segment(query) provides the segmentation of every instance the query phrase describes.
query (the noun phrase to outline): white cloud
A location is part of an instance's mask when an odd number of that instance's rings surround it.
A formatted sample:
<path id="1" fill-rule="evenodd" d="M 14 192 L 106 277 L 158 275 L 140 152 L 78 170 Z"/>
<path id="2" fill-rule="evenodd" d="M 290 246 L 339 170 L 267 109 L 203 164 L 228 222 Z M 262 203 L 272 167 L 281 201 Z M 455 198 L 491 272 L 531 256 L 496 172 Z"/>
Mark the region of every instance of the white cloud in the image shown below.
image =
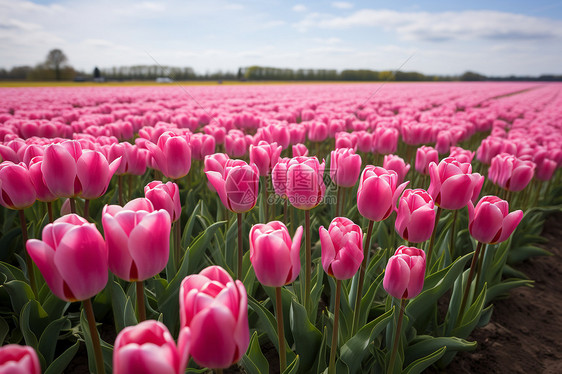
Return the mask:
<path id="1" fill-rule="evenodd" d="M 297 4 L 292 7 L 292 10 L 296 12 L 304 12 L 308 9 L 307 8 L 305 5 L 301 4 Z"/>
<path id="2" fill-rule="evenodd" d="M 336 1 L 331 3 L 331 6 L 338 9 L 350 9 L 354 7 L 354 4 L 353 4 L 349 2 Z"/>

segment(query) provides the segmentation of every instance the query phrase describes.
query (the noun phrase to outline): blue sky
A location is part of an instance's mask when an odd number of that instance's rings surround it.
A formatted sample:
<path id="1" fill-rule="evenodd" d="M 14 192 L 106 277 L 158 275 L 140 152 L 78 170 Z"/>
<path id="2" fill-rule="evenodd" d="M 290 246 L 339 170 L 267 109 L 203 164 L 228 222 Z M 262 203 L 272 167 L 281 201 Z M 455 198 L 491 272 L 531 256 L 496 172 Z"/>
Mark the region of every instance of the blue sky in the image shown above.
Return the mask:
<path id="1" fill-rule="evenodd" d="M 167 0 L 161 1 L 105 0 L 96 1 L 86 0 L 32 1 L 0 0 L 0 67 L 28 64 L 33 65 L 43 60 L 51 48 L 62 48 L 74 67 L 90 71 L 96 66 L 103 67 L 154 63 L 151 56 L 163 65 L 190 66 L 199 72 L 222 70 L 236 71 L 240 66 L 258 65 L 295 68 L 364 68 L 378 70 L 396 70 L 409 56 L 413 56 L 402 70 L 433 74 L 458 74 L 470 70 L 490 75 L 562 73 L 562 2 L 542 1 L 401 2 L 365 1 L 302 1 L 218 0 L 196 1 Z"/>

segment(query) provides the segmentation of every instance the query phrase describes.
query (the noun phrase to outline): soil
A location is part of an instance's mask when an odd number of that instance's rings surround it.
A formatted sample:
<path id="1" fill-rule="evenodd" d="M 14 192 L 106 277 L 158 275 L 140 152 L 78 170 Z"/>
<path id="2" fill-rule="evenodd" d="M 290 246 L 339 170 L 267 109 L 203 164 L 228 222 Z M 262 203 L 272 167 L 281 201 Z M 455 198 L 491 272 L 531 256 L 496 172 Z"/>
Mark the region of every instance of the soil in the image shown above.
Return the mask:
<path id="1" fill-rule="evenodd" d="M 534 288 L 518 288 L 512 291 L 509 298 L 495 301 L 491 322 L 484 327 L 475 330 L 469 340 L 475 340 L 479 343 L 476 351 L 459 353 L 448 367 L 439 373 L 471 374 L 490 373 L 558 374 L 562 372 L 562 300 L 562 284 L 561 280 L 562 258 L 562 212 L 548 217 L 543 230 L 543 235 L 548 241 L 543 247 L 553 254 L 553 256 L 533 258 L 518 265 L 517 269 L 524 272 L 529 278 L 535 280 Z M 437 373 L 436 369 L 429 369 L 429 373 Z"/>

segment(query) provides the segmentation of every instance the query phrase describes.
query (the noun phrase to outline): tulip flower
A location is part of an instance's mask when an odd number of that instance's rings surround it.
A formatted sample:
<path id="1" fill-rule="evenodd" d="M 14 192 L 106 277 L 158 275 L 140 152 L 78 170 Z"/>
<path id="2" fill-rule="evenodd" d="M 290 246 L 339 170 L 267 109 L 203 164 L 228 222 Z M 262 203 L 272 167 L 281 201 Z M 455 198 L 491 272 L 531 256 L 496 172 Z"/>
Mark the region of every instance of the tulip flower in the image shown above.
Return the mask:
<path id="1" fill-rule="evenodd" d="M 184 135 L 175 135 L 173 132 L 169 131 L 160 135 L 156 145 L 150 142 L 146 143 L 157 168 L 165 176 L 172 179 L 179 179 L 184 177 L 189 173 L 191 166 L 191 149 L 188 136 Z"/>
<path id="2" fill-rule="evenodd" d="M 508 202 L 495 196 L 484 196 L 478 203 L 475 208 L 471 201 L 468 205 L 469 219 L 469 232 L 476 240 L 482 243 L 493 244 L 501 243 L 509 238 L 523 217 L 523 211 L 517 210 L 509 213 L 509 206 Z"/>
<path id="3" fill-rule="evenodd" d="M 0 347 L 0 373 L 5 374 L 41 374 L 41 366 L 37 355 L 34 349 L 29 346 L 23 346 L 15 344 L 9 344 L 4 346 Z"/>
<path id="4" fill-rule="evenodd" d="M 357 181 L 358 178 L 361 171 L 361 156 L 355 153 L 352 148 L 339 148 L 331 152 L 330 171 L 330 175 L 335 184 L 340 187 L 353 187 Z"/>
<path id="5" fill-rule="evenodd" d="M 463 149 L 464 148 L 452 146 L 450 149 L 450 153 L 449 157 L 454 157 L 458 161 L 461 163 L 471 163 L 475 153 L 471 151 Z"/>
<path id="6" fill-rule="evenodd" d="M 300 248 L 302 233 L 303 231 L 302 226 L 298 227 L 292 240 L 291 239 L 288 230 L 284 224 L 278 221 L 273 221 L 266 224 L 258 224 L 253 226 L 250 232 L 250 260 L 253 266 L 259 282 L 266 286 L 275 287 L 276 291 L 276 317 L 278 324 L 280 371 L 282 372 L 286 369 L 285 340 L 284 335 L 282 302 L 281 291 L 282 286 L 293 282 L 298 276 L 301 268 L 300 259 Z"/>
<path id="7" fill-rule="evenodd" d="M 399 133 L 397 129 L 389 127 L 376 127 L 373 138 L 373 151 L 379 154 L 391 154 L 396 152 L 397 148 Z"/>
<path id="8" fill-rule="evenodd" d="M 364 256 L 363 251 L 363 235 L 360 227 L 347 218 L 343 217 L 337 217 L 332 220 L 328 229 L 321 227 L 319 231 L 322 253 L 322 266 L 327 274 L 339 280 L 351 279 L 359 269 Z"/>
<path id="9" fill-rule="evenodd" d="M 427 146 L 422 146 L 418 148 L 416 153 L 415 168 L 417 172 L 423 175 L 429 175 L 429 164 L 432 162 L 438 163 L 439 159 L 438 152 L 434 148 Z"/>
<path id="10" fill-rule="evenodd" d="M 260 177 L 266 176 L 270 174 L 272 169 L 278 161 L 282 150 L 282 146 L 277 146 L 277 143 L 273 142 L 271 144 L 265 141 L 260 141 L 257 146 L 250 145 L 250 163 L 256 164 L 258 168 Z"/>
<path id="11" fill-rule="evenodd" d="M 136 325 L 124 328 L 118 335 L 115 341 L 113 353 L 113 374 L 184 374 L 189 357 L 188 351 L 189 347 L 189 333 L 184 328 L 180 333 L 179 341 L 177 347 L 166 326 L 160 322 L 152 320 L 147 320 Z"/>
<path id="12" fill-rule="evenodd" d="M 304 157 L 308 156 L 308 152 L 309 152 L 307 148 L 304 144 L 300 143 L 299 143 L 292 145 L 292 155 L 293 157 L 304 156 Z"/>
<path id="13" fill-rule="evenodd" d="M 429 239 L 434 229 L 436 212 L 435 212 L 433 199 L 424 189 L 406 189 L 399 201 L 395 224 L 396 232 L 405 240 L 414 243 L 420 243 Z"/>
<path id="14" fill-rule="evenodd" d="M 535 177 L 539 180 L 544 181 L 549 181 L 552 177 L 557 168 L 557 162 L 549 158 L 545 158 L 539 162 L 537 165 Z"/>
<path id="15" fill-rule="evenodd" d="M 495 184 L 508 191 L 521 191 L 527 186 L 534 176 L 536 165 L 531 161 L 525 161 L 520 159 L 515 156 L 505 153 L 501 153 L 492 159 L 488 175 L 489 179 Z"/>
<path id="16" fill-rule="evenodd" d="M 36 191 L 31 179 L 29 170 L 26 165 L 22 163 L 18 164 L 13 163 L 10 161 L 5 161 L 0 164 L 0 204 L 7 208 L 15 210 L 21 210 L 31 206 L 36 201 Z"/>
<path id="17" fill-rule="evenodd" d="M 323 177 L 325 162 L 320 163 L 316 157 L 296 157 L 289 161 L 287 169 L 287 181 L 286 190 L 289 201 L 296 209 L 309 210 L 317 206 L 321 201 L 325 192 L 325 187 Z"/>
<path id="18" fill-rule="evenodd" d="M 403 182 L 406 175 L 410 169 L 410 164 L 405 163 L 404 159 L 396 155 L 385 155 L 383 162 L 383 168 L 389 170 L 393 170 L 398 174 L 397 184 L 401 184 Z"/>
<path id="19" fill-rule="evenodd" d="M 249 345 L 248 304 L 246 291 L 244 285 L 238 280 L 234 281 L 224 269 L 218 266 L 212 266 L 204 269 L 198 274 L 190 275 L 182 281 L 179 292 L 180 314 L 180 328 L 189 328 L 190 337 L 189 352 L 197 364 L 210 368 L 226 368 L 239 360 L 245 353 Z"/>
<path id="20" fill-rule="evenodd" d="M 158 210 L 163 209 L 167 211 L 170 217 L 172 222 L 176 222 L 180 218 L 181 212 L 181 205 L 178 184 L 171 182 L 164 183 L 160 181 L 153 181 L 146 185 L 144 188 L 145 197 L 151 202 L 154 207 L 154 210 Z"/>
<path id="21" fill-rule="evenodd" d="M 385 168 L 367 165 L 361 175 L 357 195 L 357 206 L 360 214 L 371 221 L 381 221 L 389 217 L 401 193 L 409 182 L 398 185 L 398 174 L 392 170 L 386 170 Z"/>
<path id="22" fill-rule="evenodd" d="M 204 157 L 204 172 L 211 171 L 216 171 L 223 175 L 225 164 L 231 158 L 225 153 L 215 153 Z M 211 191 L 216 192 L 216 191 L 210 182 L 208 180 L 207 185 Z"/>
<path id="23" fill-rule="evenodd" d="M 205 157 L 214 153 L 216 145 L 215 139 L 213 136 L 202 133 L 196 133 L 191 136 L 189 145 L 190 144 L 192 151 L 192 157 L 197 160 L 204 160 Z"/>
<path id="24" fill-rule="evenodd" d="M 289 158 L 281 158 L 274 167 L 272 171 L 272 183 L 276 194 L 280 196 L 285 199 L 287 198 L 287 171 L 289 163 L 291 159 Z"/>

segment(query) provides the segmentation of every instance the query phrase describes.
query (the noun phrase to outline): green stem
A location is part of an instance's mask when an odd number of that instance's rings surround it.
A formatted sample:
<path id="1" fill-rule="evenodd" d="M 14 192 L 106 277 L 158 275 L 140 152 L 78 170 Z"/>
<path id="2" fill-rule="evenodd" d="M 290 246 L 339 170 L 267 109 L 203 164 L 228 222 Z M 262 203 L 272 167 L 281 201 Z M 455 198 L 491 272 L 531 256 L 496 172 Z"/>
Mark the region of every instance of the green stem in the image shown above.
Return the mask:
<path id="1" fill-rule="evenodd" d="M 434 246 L 435 238 L 437 230 L 440 217 L 443 209 L 439 206 L 436 213 L 434 229 L 431 236 L 427 253 L 427 270 L 431 269 L 431 264 L 432 254 Z"/>
<path id="2" fill-rule="evenodd" d="M 477 274 L 476 281 L 475 286 L 476 284 L 475 291 L 475 296 L 476 296 L 479 289 L 480 280 L 482 272 L 482 268 L 485 255 L 487 247 L 487 244 L 483 244 L 481 250 L 481 255 L 479 256 Z"/>
<path id="3" fill-rule="evenodd" d="M 451 225 L 449 252 L 451 258 L 451 262 L 453 262 L 455 253 L 455 232 L 458 213 L 458 209 L 454 211 L 452 226 Z"/>
<path id="4" fill-rule="evenodd" d="M 89 220 L 89 212 L 90 200 L 86 199 L 84 205 L 84 218 L 87 220 Z"/>
<path id="5" fill-rule="evenodd" d="M 370 220 L 368 227 L 367 234 L 363 250 L 364 256 L 360 269 L 357 291 L 355 301 L 352 335 L 355 335 L 359 326 L 360 310 L 363 286 L 365 275 L 368 259 L 371 238 L 373 230 L 374 221 Z"/>
<path id="6" fill-rule="evenodd" d="M 474 272 L 482 246 L 482 242 L 478 242 L 470 267 L 470 269 L 467 280 L 459 312 L 461 318 L 464 313 L 464 309 L 467 301 L 470 288 L 472 279 Z M 458 319 L 457 323 L 459 323 L 462 318 Z"/>
<path id="7" fill-rule="evenodd" d="M 336 200 L 336 209 L 335 216 L 338 217 L 340 216 L 340 212 L 341 196 L 341 192 L 342 188 L 339 186 L 337 186 L 336 189 L 337 189 Z"/>
<path id="8" fill-rule="evenodd" d="M 144 299 L 144 286 L 143 281 L 136 281 L 136 290 L 137 304 L 138 322 L 141 322 L 146 320 L 146 311 Z"/>
<path id="9" fill-rule="evenodd" d="M 47 202 L 47 210 L 50 224 L 51 223 L 54 221 L 53 209 L 52 206 L 52 202 Z"/>
<path id="10" fill-rule="evenodd" d="M 311 239 L 310 216 L 310 210 L 305 210 L 305 223 L 306 241 L 305 264 L 305 307 L 307 311 L 310 306 L 311 279 Z"/>
<path id="11" fill-rule="evenodd" d="M 83 305 L 86 312 L 90 333 L 94 350 L 97 374 L 105 374 L 105 370 L 99 336 L 97 331 L 95 319 L 92 304 L 89 298 L 83 301 Z"/>
<path id="12" fill-rule="evenodd" d="M 23 250 L 25 257 L 26 264 L 30 285 L 35 296 L 38 296 L 37 288 L 35 279 L 35 275 L 32 261 L 26 249 L 26 244 L 28 240 L 28 234 L 26 221 L 25 216 L 23 208 L 22 210 L 18 210 L 20 222 L 22 233 L 23 246 Z"/>
<path id="13" fill-rule="evenodd" d="M 119 205 L 122 206 L 124 205 L 123 194 L 123 177 L 124 176 L 120 175 L 118 177 L 118 195 Z"/>
<path id="14" fill-rule="evenodd" d="M 70 197 L 72 198 L 69 198 L 69 201 L 71 213 L 76 214 L 77 210 L 76 212 L 76 203 L 74 199 L 74 198 Z"/>
<path id="15" fill-rule="evenodd" d="M 178 219 L 174 224 L 174 258 L 176 269 L 179 269 L 181 265 L 180 266 L 181 258 L 181 229 L 180 218 L 178 218 Z"/>
<path id="16" fill-rule="evenodd" d="M 215 373 L 218 374 L 223 374 L 223 369 L 221 368 L 217 368 L 216 370 L 215 368 Z"/>
<path id="17" fill-rule="evenodd" d="M 133 181 L 133 175 L 129 174 L 128 177 L 128 197 L 129 201 L 132 200 Z"/>
<path id="18" fill-rule="evenodd" d="M 396 329 L 395 333 L 393 346 L 387 373 L 392 374 L 393 372 L 395 359 L 397 354 L 398 346 L 400 338 L 400 333 L 402 325 L 406 299 L 401 299 L 399 315 Z"/>
<path id="19" fill-rule="evenodd" d="M 288 221 L 288 200 L 286 197 L 284 200 L 284 224 L 287 225 Z"/>
<path id="20" fill-rule="evenodd" d="M 283 373 L 286 368 L 286 354 L 283 317 L 282 300 L 281 287 L 275 287 L 276 295 L 276 314 L 278 334 L 279 352 L 280 372 Z"/>
<path id="21" fill-rule="evenodd" d="M 237 273 L 237 277 L 238 279 L 242 279 L 242 273 L 243 253 L 243 249 L 242 228 L 242 213 L 237 213 L 237 217 L 238 239 L 238 256 Z"/>
<path id="22" fill-rule="evenodd" d="M 267 183 L 267 176 L 266 176 L 262 178 L 263 190 L 264 209 L 265 217 L 266 222 L 269 221 L 269 195 Z"/>
<path id="23" fill-rule="evenodd" d="M 341 280 L 337 279 L 336 282 L 336 291 L 334 309 L 334 319 L 332 335 L 331 346 L 331 351 L 330 355 L 328 373 L 331 374 L 336 374 L 335 362 L 337 349 L 338 336 L 339 328 L 338 324 L 339 322 L 340 304 L 341 292 Z"/>

